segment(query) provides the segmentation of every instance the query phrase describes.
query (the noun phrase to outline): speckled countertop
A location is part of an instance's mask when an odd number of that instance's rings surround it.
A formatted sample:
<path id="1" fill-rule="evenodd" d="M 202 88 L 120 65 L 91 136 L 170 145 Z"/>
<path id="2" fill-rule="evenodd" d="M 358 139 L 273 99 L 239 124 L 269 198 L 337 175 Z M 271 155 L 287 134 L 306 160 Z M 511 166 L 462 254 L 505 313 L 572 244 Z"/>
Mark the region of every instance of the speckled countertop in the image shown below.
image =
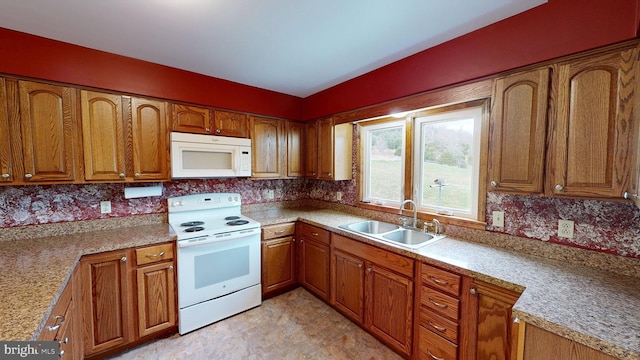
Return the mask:
<path id="1" fill-rule="evenodd" d="M 156 224 L 126 227 L 114 229 L 50 236 L 32 239 L 0 241 L 0 268 L 2 272 L 0 279 L 0 340 L 35 340 L 39 335 L 57 300 L 70 278 L 82 255 L 128 248 L 175 240 L 169 224 Z"/>
<path id="2" fill-rule="evenodd" d="M 516 250 L 480 242 L 475 242 L 448 237 L 430 244 L 416 251 L 402 249 L 342 230 L 338 226 L 366 219 L 363 217 L 330 210 L 298 210 L 280 209 L 245 214 L 266 225 L 300 220 L 367 243 L 373 244 L 440 267 L 522 293 L 513 310 L 514 315 L 524 321 L 621 359 L 640 359 L 640 277 L 619 274 L 601 269 L 598 264 L 587 266 L 565 260 L 555 260 L 535 255 L 539 248 L 538 241 L 524 241 L 533 245 L 530 249 L 523 245 Z M 567 249 L 570 257 L 577 257 L 574 249 Z M 562 247 L 552 247 L 554 252 L 563 251 Z M 489 237 L 492 233 L 480 232 Z M 636 274 L 640 269 L 632 269 Z"/>

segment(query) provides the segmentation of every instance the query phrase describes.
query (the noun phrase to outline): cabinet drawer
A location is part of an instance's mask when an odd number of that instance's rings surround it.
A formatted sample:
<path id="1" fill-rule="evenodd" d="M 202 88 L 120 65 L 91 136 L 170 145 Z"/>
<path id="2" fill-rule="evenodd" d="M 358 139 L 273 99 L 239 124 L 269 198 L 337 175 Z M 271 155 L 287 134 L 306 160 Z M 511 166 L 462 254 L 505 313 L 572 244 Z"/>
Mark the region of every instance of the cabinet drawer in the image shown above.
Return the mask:
<path id="1" fill-rule="evenodd" d="M 330 232 L 326 230 L 304 223 L 298 222 L 298 228 L 299 232 L 298 236 L 303 237 L 315 239 L 322 242 L 322 243 L 329 244 L 330 240 Z"/>
<path id="2" fill-rule="evenodd" d="M 457 345 L 456 345 L 441 337 L 425 329 L 424 327 L 420 326 L 419 329 L 419 333 L 418 358 L 421 360 L 457 360 Z"/>
<path id="3" fill-rule="evenodd" d="M 461 276 L 427 265 L 423 263 L 421 270 L 421 279 L 423 283 L 452 295 L 459 296 Z"/>
<path id="4" fill-rule="evenodd" d="M 156 262 L 161 261 L 173 259 L 174 256 L 173 251 L 173 243 L 167 243 L 165 244 L 156 245 L 142 248 L 136 248 L 136 257 L 137 265 L 142 265 Z"/>
<path id="5" fill-rule="evenodd" d="M 439 314 L 446 316 L 454 320 L 459 320 L 459 300 L 455 298 L 430 288 L 426 286 L 422 286 L 421 297 L 421 303 L 428 308 L 431 309 Z"/>
<path id="6" fill-rule="evenodd" d="M 450 320 L 431 311 L 425 308 L 422 308 L 420 314 L 420 325 L 433 332 L 437 334 L 446 338 L 452 342 L 456 344 L 458 343 L 458 323 Z"/>
<path id="7" fill-rule="evenodd" d="M 295 231 L 295 223 L 288 223 L 284 224 L 280 224 L 268 226 L 263 227 L 262 230 L 263 240 L 265 240 L 293 235 Z"/>
<path id="8" fill-rule="evenodd" d="M 71 305 L 72 299 L 72 288 L 71 279 L 66 286 L 55 305 L 40 334 L 37 340 L 44 341 L 51 341 L 58 340 L 57 334 L 61 333 L 61 330 L 72 320 L 67 318 L 71 315 L 70 310 L 72 309 Z"/>

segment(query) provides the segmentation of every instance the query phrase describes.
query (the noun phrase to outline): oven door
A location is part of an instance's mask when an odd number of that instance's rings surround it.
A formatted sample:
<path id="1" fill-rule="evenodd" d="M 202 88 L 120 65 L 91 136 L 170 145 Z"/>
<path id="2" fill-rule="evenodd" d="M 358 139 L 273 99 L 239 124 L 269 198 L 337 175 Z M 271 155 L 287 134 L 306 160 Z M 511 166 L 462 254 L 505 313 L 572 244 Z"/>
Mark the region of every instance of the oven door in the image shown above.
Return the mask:
<path id="1" fill-rule="evenodd" d="M 178 300 L 180 309 L 225 295 L 260 283 L 260 268 L 261 264 L 260 255 L 260 229 L 256 228 L 219 235 L 219 238 L 203 238 L 199 241 L 178 240 L 178 269 Z"/>

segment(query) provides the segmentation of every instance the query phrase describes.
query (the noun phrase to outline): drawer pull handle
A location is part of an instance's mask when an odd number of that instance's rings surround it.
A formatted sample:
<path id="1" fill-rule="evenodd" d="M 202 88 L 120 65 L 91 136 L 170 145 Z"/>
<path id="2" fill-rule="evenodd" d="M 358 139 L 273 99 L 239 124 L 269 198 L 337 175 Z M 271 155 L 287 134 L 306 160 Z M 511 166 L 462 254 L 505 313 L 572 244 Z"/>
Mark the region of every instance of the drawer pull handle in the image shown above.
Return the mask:
<path id="1" fill-rule="evenodd" d="M 449 282 L 445 280 L 441 280 L 436 278 L 432 276 L 429 276 L 429 279 L 437 284 L 442 285 L 448 285 L 449 283 Z"/>
<path id="2" fill-rule="evenodd" d="M 284 233 L 286 229 L 280 229 L 282 230 L 278 230 L 273 233 L 277 234 L 281 234 Z"/>
<path id="3" fill-rule="evenodd" d="M 64 344 L 68 344 L 69 340 L 68 336 L 67 338 L 66 336 L 64 339 L 59 341 L 60 346 L 61 345 Z"/>
<path id="4" fill-rule="evenodd" d="M 161 257 L 165 255 L 165 252 L 163 251 L 157 254 L 147 254 L 146 257 L 148 258 L 152 258 Z"/>
<path id="5" fill-rule="evenodd" d="M 436 306 L 441 308 L 443 309 L 445 309 L 449 306 L 446 304 L 442 304 L 435 301 L 431 298 L 428 298 L 429 302 L 430 302 Z"/>
<path id="6" fill-rule="evenodd" d="M 427 349 L 427 352 L 430 357 L 435 360 L 444 360 L 446 359 L 442 357 L 438 357 L 434 355 L 433 355 L 429 349 Z"/>
<path id="7" fill-rule="evenodd" d="M 56 317 L 55 315 L 56 323 L 52 326 L 47 326 L 47 330 L 51 331 L 55 331 L 59 329 L 61 327 L 65 320 L 65 317 L 62 315 L 57 315 Z"/>
<path id="8" fill-rule="evenodd" d="M 312 232 L 311 235 L 313 236 L 317 236 L 320 234 L 316 232 Z"/>
<path id="9" fill-rule="evenodd" d="M 430 326 L 437 330 L 441 332 L 446 332 L 447 328 L 445 327 L 440 326 L 435 324 L 430 320 L 429 319 L 428 323 Z"/>
<path id="10" fill-rule="evenodd" d="M 63 350 L 61 350 L 58 356 L 60 357 L 58 358 L 63 358 L 65 354 L 65 351 Z"/>

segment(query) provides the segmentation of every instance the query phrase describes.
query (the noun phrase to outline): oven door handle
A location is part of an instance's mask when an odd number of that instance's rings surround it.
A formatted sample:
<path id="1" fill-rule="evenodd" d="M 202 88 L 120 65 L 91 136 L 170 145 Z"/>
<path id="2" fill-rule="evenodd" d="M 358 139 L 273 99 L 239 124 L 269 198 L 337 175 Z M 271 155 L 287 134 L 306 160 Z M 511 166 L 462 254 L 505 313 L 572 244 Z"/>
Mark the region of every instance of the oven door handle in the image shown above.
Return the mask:
<path id="1" fill-rule="evenodd" d="M 178 240 L 177 245 L 178 248 L 183 248 L 190 247 L 201 246 L 213 243 L 227 241 L 251 236 L 255 234 L 260 234 L 260 228 L 256 228 L 254 229 L 249 229 L 240 231 L 236 231 L 225 233 L 218 234 L 210 236 L 208 235 L 203 236 L 189 239 L 182 240 Z"/>

